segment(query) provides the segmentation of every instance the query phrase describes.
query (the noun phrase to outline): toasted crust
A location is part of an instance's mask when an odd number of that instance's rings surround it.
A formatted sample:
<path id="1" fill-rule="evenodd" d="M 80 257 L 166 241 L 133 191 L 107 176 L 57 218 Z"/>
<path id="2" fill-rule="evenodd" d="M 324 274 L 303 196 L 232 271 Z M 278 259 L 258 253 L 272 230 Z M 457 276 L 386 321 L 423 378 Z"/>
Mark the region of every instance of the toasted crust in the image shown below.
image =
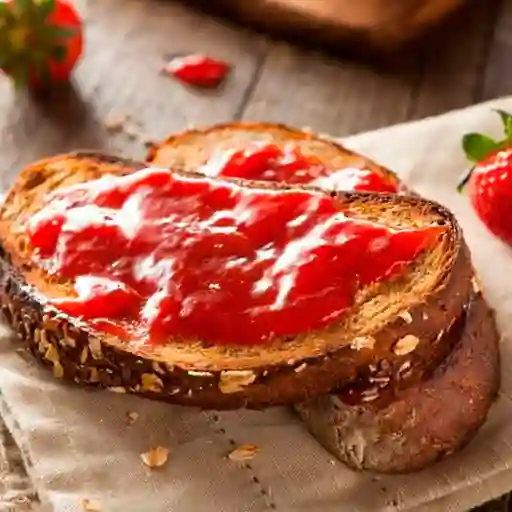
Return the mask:
<path id="1" fill-rule="evenodd" d="M 45 297 L 70 293 L 70 284 L 52 281 L 38 268 L 31 266 L 22 232 L 24 219 L 39 206 L 43 196 L 49 190 L 98 177 L 105 173 L 124 174 L 143 168 L 143 164 L 94 153 L 74 153 L 41 161 L 24 170 L 7 197 L 0 216 L 0 237 L 2 245 L 0 268 L 0 294 L 3 310 L 16 331 L 39 360 L 52 367 L 55 375 L 81 384 L 113 389 L 177 403 L 222 409 L 245 407 L 257 408 L 296 402 L 328 392 L 373 372 L 386 375 L 398 389 L 409 381 L 399 372 L 406 361 L 410 368 L 409 376 L 417 380 L 444 359 L 451 349 L 450 337 L 443 335 L 460 315 L 472 292 L 471 269 L 469 254 L 456 221 L 448 211 L 439 205 L 418 198 L 369 194 L 342 193 L 336 194 L 342 204 L 355 214 L 369 218 L 383 218 L 391 224 L 419 224 L 436 221 L 445 225 L 448 230 L 438 248 L 428 254 L 404 276 L 391 283 L 382 283 L 367 290 L 358 297 L 353 311 L 337 324 L 320 332 L 309 332 L 290 340 L 279 340 L 264 347 L 235 347 L 207 346 L 196 340 L 177 340 L 167 346 L 142 349 L 96 332 L 90 326 L 50 308 Z M 418 342 L 410 352 L 397 351 L 397 344 L 407 336 L 417 338 Z M 357 343 L 363 339 L 371 342 L 371 346 Z M 246 186 L 270 186 L 253 183 Z M 271 187 L 287 188 L 284 184 Z"/>
<path id="2" fill-rule="evenodd" d="M 238 122 L 218 124 L 204 129 L 193 129 L 171 135 L 163 141 L 152 145 L 146 157 L 147 161 L 157 166 L 170 167 L 177 167 L 187 170 L 195 171 L 211 157 L 213 153 L 219 151 L 244 149 L 251 144 L 262 142 L 274 144 L 281 148 L 290 143 L 296 145 L 305 155 L 312 155 L 320 159 L 327 169 L 333 171 L 351 167 L 364 167 L 381 175 L 391 182 L 397 184 L 401 191 L 407 190 L 395 173 L 390 170 L 326 137 L 321 137 L 313 133 L 296 129 L 283 124 Z"/>
<path id="3" fill-rule="evenodd" d="M 498 342 L 499 338 L 493 317 L 482 297 L 478 295 L 468 309 L 464 329 L 459 343 L 443 364 L 439 366 L 429 379 L 403 391 L 391 403 L 381 406 L 377 402 L 354 406 L 347 405 L 335 395 L 324 396 L 297 407 L 300 415 L 316 438 L 330 451 L 353 469 L 390 473 L 401 473 L 419 470 L 442 457 L 458 450 L 466 445 L 485 421 L 488 411 L 498 391 L 500 374 Z M 463 414 L 458 407 L 446 406 L 446 404 L 464 404 Z"/>

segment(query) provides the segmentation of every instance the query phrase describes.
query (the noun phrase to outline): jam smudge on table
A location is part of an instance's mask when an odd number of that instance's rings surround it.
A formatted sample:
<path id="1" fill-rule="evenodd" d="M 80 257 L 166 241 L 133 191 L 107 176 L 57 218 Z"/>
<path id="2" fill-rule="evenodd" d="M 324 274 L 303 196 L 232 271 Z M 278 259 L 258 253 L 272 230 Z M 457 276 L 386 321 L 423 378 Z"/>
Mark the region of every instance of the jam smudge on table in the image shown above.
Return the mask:
<path id="1" fill-rule="evenodd" d="M 57 190 L 46 197 L 42 208 L 31 217 L 26 227 L 35 262 L 47 272 L 74 281 L 75 297 L 51 299 L 58 309 L 84 319 L 99 329 L 129 340 L 141 340 L 145 343 L 166 343 L 171 339 L 197 339 L 216 344 L 265 344 L 278 337 L 291 336 L 334 323 L 353 305 L 355 294 L 364 286 L 397 276 L 423 251 L 433 247 L 444 230 L 438 226 L 404 229 L 396 229 L 355 217 L 334 198 L 313 190 L 275 190 L 246 186 L 216 178 L 187 176 L 164 169 L 148 168 L 126 176 L 105 176 L 99 179 Z"/>
<path id="2" fill-rule="evenodd" d="M 190 54 L 192 55 L 177 56 L 168 61 L 164 66 L 162 71 L 173 76 L 182 82 L 195 87 L 208 88 L 216 88 L 225 80 L 231 68 L 229 64 L 221 60 L 206 56 L 197 54 Z"/>

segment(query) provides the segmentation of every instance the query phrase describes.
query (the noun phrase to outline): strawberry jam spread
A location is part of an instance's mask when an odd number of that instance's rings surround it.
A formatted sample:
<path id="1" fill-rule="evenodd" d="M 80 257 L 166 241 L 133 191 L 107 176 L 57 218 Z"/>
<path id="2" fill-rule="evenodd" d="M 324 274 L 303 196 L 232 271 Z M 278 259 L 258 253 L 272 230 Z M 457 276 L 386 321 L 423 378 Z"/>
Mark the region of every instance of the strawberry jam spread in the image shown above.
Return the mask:
<path id="1" fill-rule="evenodd" d="M 272 144 L 255 144 L 243 150 L 235 150 L 214 154 L 201 169 L 202 173 L 212 177 L 224 176 L 255 180 L 285 182 L 292 184 L 308 184 L 331 190 L 346 190 L 369 191 L 385 193 L 398 193 L 398 183 L 383 174 L 374 170 L 353 167 L 336 170 L 329 169 L 315 156 L 304 155 L 299 148 L 293 145 L 287 145 L 282 149 Z"/>
<path id="2" fill-rule="evenodd" d="M 266 190 L 206 177 L 187 177 L 168 170 L 145 169 L 126 176 L 110 176 L 59 190 L 47 196 L 44 205 L 27 223 L 27 232 L 36 263 L 50 274 L 73 281 L 76 293 L 72 298 L 51 299 L 57 308 L 74 316 L 84 318 L 98 329 L 112 333 L 123 339 L 154 343 L 193 338 L 213 344 L 255 344 L 267 342 L 278 336 L 290 336 L 335 322 L 353 303 L 357 290 L 369 284 L 387 279 L 400 273 L 420 252 L 433 246 L 444 229 L 436 226 L 412 229 L 394 229 L 354 217 L 340 209 L 340 203 L 328 195 L 313 191 Z"/>

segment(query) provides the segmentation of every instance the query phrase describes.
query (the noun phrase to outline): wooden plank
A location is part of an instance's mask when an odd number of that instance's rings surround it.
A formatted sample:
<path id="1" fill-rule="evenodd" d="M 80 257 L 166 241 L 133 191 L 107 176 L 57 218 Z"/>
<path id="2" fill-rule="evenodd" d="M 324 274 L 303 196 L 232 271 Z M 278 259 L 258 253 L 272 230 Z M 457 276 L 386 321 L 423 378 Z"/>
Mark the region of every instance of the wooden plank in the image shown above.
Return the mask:
<path id="1" fill-rule="evenodd" d="M 493 36 L 492 43 L 490 48 L 482 94 L 482 99 L 489 99 L 512 94 L 512 69 L 510 64 L 512 52 L 512 2 L 503 0 Z"/>
<path id="2" fill-rule="evenodd" d="M 243 115 L 243 119 L 280 121 L 300 126 L 309 126 L 315 130 L 341 135 L 373 129 L 407 120 L 437 114 L 448 110 L 465 106 L 475 102 L 482 82 L 482 74 L 497 9 L 501 0 L 473 1 L 452 23 L 436 33 L 429 41 L 424 50 L 418 53 L 416 65 L 411 66 L 409 71 L 385 73 L 351 63 L 342 62 L 312 53 L 304 52 L 285 44 L 277 45 L 271 52 L 263 68 L 260 79 Z"/>
<path id="3" fill-rule="evenodd" d="M 311 52 L 302 51 L 283 42 L 275 46 L 266 61 L 259 81 L 243 115 L 243 119 L 282 122 L 301 127 L 307 126 L 317 131 L 331 133 L 337 135 L 344 135 L 403 121 L 407 118 L 417 78 L 414 74 L 384 74 L 357 64 L 339 61 Z"/>
<path id="4" fill-rule="evenodd" d="M 212 8 L 216 6 L 220 10 L 243 23 L 268 31 L 279 36 L 290 36 L 296 40 L 307 41 L 311 44 L 326 46 L 337 51 L 347 49 L 356 54 L 364 53 L 382 57 L 404 47 L 421 36 L 426 31 L 457 9 L 465 0 L 441 0 L 415 1 L 393 0 L 321 0 L 212 0 L 202 1 Z"/>
<path id="5" fill-rule="evenodd" d="M 452 109 L 461 108 L 477 102 L 481 99 L 481 91 L 489 46 L 501 0 L 476 0 L 462 12 L 445 31 L 430 40 L 430 44 L 424 56 L 424 70 L 417 93 L 416 101 L 411 111 L 411 118 L 420 118 L 445 112 Z"/>
<path id="6" fill-rule="evenodd" d="M 123 152 L 127 155 L 141 157 L 144 153 L 142 146 L 133 134 L 122 132 L 115 136 L 105 127 L 105 120 L 130 114 L 131 120 L 126 130 L 158 139 L 175 130 L 180 130 L 192 124 L 207 123 L 231 119 L 237 112 L 266 46 L 263 39 L 223 25 L 212 18 L 205 17 L 180 3 L 144 0 L 89 0 L 86 13 L 87 39 L 87 53 L 76 74 L 75 88 L 56 93 L 53 98 L 37 102 L 22 94 L 15 96 L 7 79 L 0 76 L 0 161 L 4 183 L 13 177 L 11 170 L 42 156 L 84 147 Z M 165 54 L 200 52 L 226 59 L 235 66 L 224 88 L 206 93 L 197 93 L 170 78 L 158 74 Z"/>

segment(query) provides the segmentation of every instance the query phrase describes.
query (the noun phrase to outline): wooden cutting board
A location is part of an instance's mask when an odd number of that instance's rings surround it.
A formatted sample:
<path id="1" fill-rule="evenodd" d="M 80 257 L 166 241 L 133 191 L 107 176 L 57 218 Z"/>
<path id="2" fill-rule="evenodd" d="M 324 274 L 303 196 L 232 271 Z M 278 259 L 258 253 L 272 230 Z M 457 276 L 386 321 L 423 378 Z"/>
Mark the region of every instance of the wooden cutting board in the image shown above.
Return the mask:
<path id="1" fill-rule="evenodd" d="M 467 0 L 249 0 L 210 0 L 209 5 L 214 5 L 225 13 L 244 23 L 260 29 L 298 37 L 303 42 L 339 47 L 352 47 L 364 52 L 377 53 L 392 53 L 402 48 L 412 40 L 417 40 L 431 28 L 447 17 Z"/>

